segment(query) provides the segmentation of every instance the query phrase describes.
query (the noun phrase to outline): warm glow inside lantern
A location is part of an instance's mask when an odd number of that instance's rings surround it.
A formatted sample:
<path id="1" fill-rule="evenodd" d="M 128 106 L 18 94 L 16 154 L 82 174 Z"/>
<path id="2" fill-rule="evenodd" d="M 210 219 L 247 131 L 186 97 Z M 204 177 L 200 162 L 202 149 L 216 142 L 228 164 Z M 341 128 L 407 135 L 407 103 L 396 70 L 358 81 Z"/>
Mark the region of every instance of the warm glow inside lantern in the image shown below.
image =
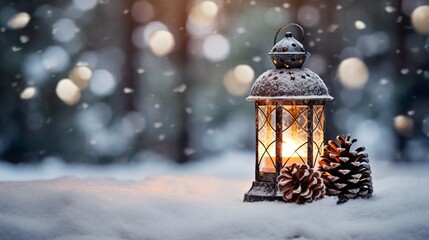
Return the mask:
<path id="1" fill-rule="evenodd" d="M 274 41 L 274 47 L 268 54 L 277 69 L 269 70 L 259 76 L 252 87 L 250 95 L 246 100 L 255 102 L 256 136 L 256 151 L 255 180 L 251 188 L 244 198 L 245 202 L 280 200 L 281 197 L 277 190 L 277 177 L 284 166 L 294 164 L 307 164 L 311 167 L 315 167 L 318 158 L 322 153 L 324 142 L 325 120 L 325 101 L 333 99 L 329 94 L 326 86 L 321 78 L 311 70 L 301 67 L 310 55 L 299 41 L 292 37 L 289 31 L 282 40 L 276 43 L 277 34 L 283 29 L 290 26 L 298 26 L 304 37 L 304 31 L 299 25 L 292 23 L 282 27 L 277 31 Z"/>

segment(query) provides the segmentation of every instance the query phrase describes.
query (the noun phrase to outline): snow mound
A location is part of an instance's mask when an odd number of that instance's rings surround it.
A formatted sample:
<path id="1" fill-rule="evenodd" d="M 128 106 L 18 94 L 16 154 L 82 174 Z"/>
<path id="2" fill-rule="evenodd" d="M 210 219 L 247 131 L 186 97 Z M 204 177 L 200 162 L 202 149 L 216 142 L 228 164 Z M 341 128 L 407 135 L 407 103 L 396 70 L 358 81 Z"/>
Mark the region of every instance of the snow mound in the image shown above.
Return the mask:
<path id="1" fill-rule="evenodd" d="M 166 175 L 146 178 L 142 181 L 122 181 L 106 178 L 88 178 L 64 177 L 52 180 L 21 182 L 0 182 L 0 239 L 59 239 L 63 240 L 76 239 L 90 240 L 131 239 L 312 239 L 429 239 L 429 209 L 426 205 L 429 201 L 429 177 L 403 176 L 387 177 L 375 180 L 375 195 L 369 200 L 352 200 L 342 205 L 336 205 L 335 198 L 328 198 L 305 205 L 287 204 L 280 202 L 242 203 L 243 194 L 250 188 L 250 180 L 225 178 L 210 176 L 183 176 Z"/>

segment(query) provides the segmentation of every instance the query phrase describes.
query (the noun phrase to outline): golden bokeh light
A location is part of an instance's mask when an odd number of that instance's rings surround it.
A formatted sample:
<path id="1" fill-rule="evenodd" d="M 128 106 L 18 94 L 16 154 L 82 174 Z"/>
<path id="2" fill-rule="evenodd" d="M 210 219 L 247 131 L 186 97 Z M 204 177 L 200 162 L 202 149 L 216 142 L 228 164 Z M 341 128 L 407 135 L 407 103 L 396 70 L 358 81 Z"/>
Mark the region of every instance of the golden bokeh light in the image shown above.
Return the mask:
<path id="1" fill-rule="evenodd" d="M 204 29 L 210 27 L 212 24 L 215 16 L 217 15 L 218 11 L 218 7 L 216 3 L 212 1 L 204 1 L 200 3 L 193 6 L 190 11 L 188 17 L 189 21 L 192 25 L 192 26 L 196 27 L 200 29 Z"/>
<path id="2" fill-rule="evenodd" d="M 59 98 L 66 104 L 71 106 L 76 104 L 80 99 L 81 97 L 81 93 L 79 87 L 74 84 L 70 79 L 63 79 L 58 82 L 58 83 L 56 87 L 56 93 Z"/>
<path id="3" fill-rule="evenodd" d="M 237 80 L 238 81 L 242 83 L 249 83 L 253 81 L 254 75 L 255 77 L 254 71 L 249 65 L 241 64 L 235 67 L 233 71 L 234 75 L 234 76 Z"/>
<path id="4" fill-rule="evenodd" d="M 92 70 L 85 66 L 77 66 L 71 70 L 69 74 L 69 77 L 73 82 L 76 85 L 82 90 L 86 88 L 88 85 L 92 75 Z"/>
<path id="5" fill-rule="evenodd" d="M 339 65 L 337 75 L 341 84 L 348 89 L 352 90 L 361 89 L 365 85 L 368 80 L 369 76 L 369 72 L 367 67 L 365 63 L 361 59 L 353 57 L 354 58 L 348 58 L 342 61 Z"/>
<path id="6" fill-rule="evenodd" d="M 423 5 L 425 6 L 420 6 L 415 9 L 412 13 L 411 18 L 413 27 L 418 33 L 426 35 L 429 35 L 429 5 Z"/>
<path id="7" fill-rule="evenodd" d="M 229 70 L 225 75 L 223 80 L 223 84 L 226 90 L 231 94 L 237 96 L 242 96 L 248 93 L 251 83 L 254 77 L 254 71 L 250 66 L 246 65 L 238 65 L 234 68 Z"/>
<path id="8" fill-rule="evenodd" d="M 175 44 L 175 40 L 173 35 L 167 30 L 157 30 L 152 33 L 149 39 L 148 45 L 151 52 L 157 56 L 162 57 L 168 55 L 174 48 Z"/>
<path id="9" fill-rule="evenodd" d="M 215 17 L 217 15 L 218 11 L 218 7 L 216 3 L 212 1 L 204 1 L 202 2 L 201 2 L 199 6 L 200 6 L 201 11 L 205 16 L 210 17 Z"/>
<path id="10" fill-rule="evenodd" d="M 7 26 L 12 29 L 21 29 L 27 26 L 27 25 L 31 18 L 29 14 L 25 12 L 21 12 L 16 14 L 7 22 Z"/>
<path id="11" fill-rule="evenodd" d="M 399 135 L 404 136 L 410 136 L 412 132 L 413 128 L 413 120 L 409 117 L 405 115 L 399 115 L 394 118 L 394 125 L 395 129 Z"/>
<path id="12" fill-rule="evenodd" d="M 22 92 L 21 91 L 20 98 L 26 100 L 31 99 L 36 96 L 37 92 L 37 89 L 34 87 L 29 87 L 25 88 Z"/>

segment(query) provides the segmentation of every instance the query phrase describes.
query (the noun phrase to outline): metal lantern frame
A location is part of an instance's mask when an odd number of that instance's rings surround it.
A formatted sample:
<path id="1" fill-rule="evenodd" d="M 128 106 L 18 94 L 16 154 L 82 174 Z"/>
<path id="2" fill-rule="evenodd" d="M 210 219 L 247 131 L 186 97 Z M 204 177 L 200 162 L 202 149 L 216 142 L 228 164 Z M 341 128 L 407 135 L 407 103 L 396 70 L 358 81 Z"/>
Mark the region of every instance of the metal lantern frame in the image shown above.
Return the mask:
<path id="1" fill-rule="evenodd" d="M 282 154 L 284 146 L 288 145 L 288 139 L 284 139 L 287 131 L 299 131 L 302 138 L 305 133 L 305 142 L 303 139 L 292 151 L 299 164 L 307 164 L 312 168 L 316 167 L 318 157 L 322 154 L 324 144 L 325 128 L 325 102 L 334 99 L 327 93 L 327 89 L 323 82 L 318 76 L 307 69 L 303 70 L 300 68 L 310 54 L 304 50 L 303 46 L 293 38 L 290 32 L 285 35 L 293 45 L 303 50 L 299 52 L 280 52 L 272 51 L 268 54 L 277 69 L 272 71 L 282 70 L 279 72 L 286 75 L 288 70 L 295 70 L 300 73 L 304 73 L 311 72 L 313 76 L 316 76 L 326 90 L 326 94 L 316 95 L 306 95 L 304 94 L 291 96 L 286 94 L 274 96 L 249 96 L 246 100 L 255 102 L 255 128 L 256 132 L 255 179 L 250 190 L 244 195 L 244 202 L 267 201 L 282 200 L 282 196 L 278 194 L 277 187 L 277 179 L 282 168 L 288 164 L 293 156 L 286 157 Z M 261 131 L 265 131 L 267 129 L 276 135 L 267 142 L 261 139 Z M 274 41 L 274 51 L 276 48 L 276 39 L 279 32 L 283 29 L 293 25 L 298 26 L 302 32 L 302 36 L 304 36 L 304 31 L 299 25 L 292 23 L 281 27 L 277 32 Z M 261 167 L 265 159 L 275 168 L 267 172 L 261 171 Z M 310 74 L 300 76 L 303 78 L 310 78 Z M 265 73 L 260 76 L 263 81 Z M 278 64 L 281 59 L 284 64 Z M 269 150 L 275 148 L 275 152 Z M 294 72 L 289 71 L 288 75 Z M 284 49 L 287 47 L 283 47 L 279 49 Z"/>

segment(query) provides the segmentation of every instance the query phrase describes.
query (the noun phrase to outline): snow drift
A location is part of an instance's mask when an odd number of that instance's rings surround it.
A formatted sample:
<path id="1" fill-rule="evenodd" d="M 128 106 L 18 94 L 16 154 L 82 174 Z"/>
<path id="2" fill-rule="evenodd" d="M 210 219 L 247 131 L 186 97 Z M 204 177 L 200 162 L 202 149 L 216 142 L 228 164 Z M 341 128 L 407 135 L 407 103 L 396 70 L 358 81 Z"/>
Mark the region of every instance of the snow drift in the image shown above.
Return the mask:
<path id="1" fill-rule="evenodd" d="M 146 177 L 142 180 L 136 180 L 101 177 L 95 173 L 93 177 L 87 172 L 79 177 L 68 176 L 50 180 L 12 181 L 0 183 L 0 239 L 59 239 L 63 240 L 76 239 L 90 240 L 131 239 L 301 239 L 429 239 L 429 209 L 427 204 L 429 200 L 429 178 L 426 173 L 427 167 L 401 168 L 382 163 L 374 163 L 374 196 L 368 200 L 352 200 L 342 205 L 336 205 L 336 199 L 331 197 L 305 205 L 287 204 L 280 202 L 242 203 L 243 194 L 249 189 L 252 179 L 252 171 L 245 175 L 233 174 L 225 177 L 226 167 L 245 158 L 241 155 L 233 158 L 206 161 L 178 172 L 166 171 L 162 175 Z M 233 168 L 235 172 L 248 171 L 248 167 L 242 168 L 237 166 Z M 212 169 L 205 172 L 201 169 Z"/>

